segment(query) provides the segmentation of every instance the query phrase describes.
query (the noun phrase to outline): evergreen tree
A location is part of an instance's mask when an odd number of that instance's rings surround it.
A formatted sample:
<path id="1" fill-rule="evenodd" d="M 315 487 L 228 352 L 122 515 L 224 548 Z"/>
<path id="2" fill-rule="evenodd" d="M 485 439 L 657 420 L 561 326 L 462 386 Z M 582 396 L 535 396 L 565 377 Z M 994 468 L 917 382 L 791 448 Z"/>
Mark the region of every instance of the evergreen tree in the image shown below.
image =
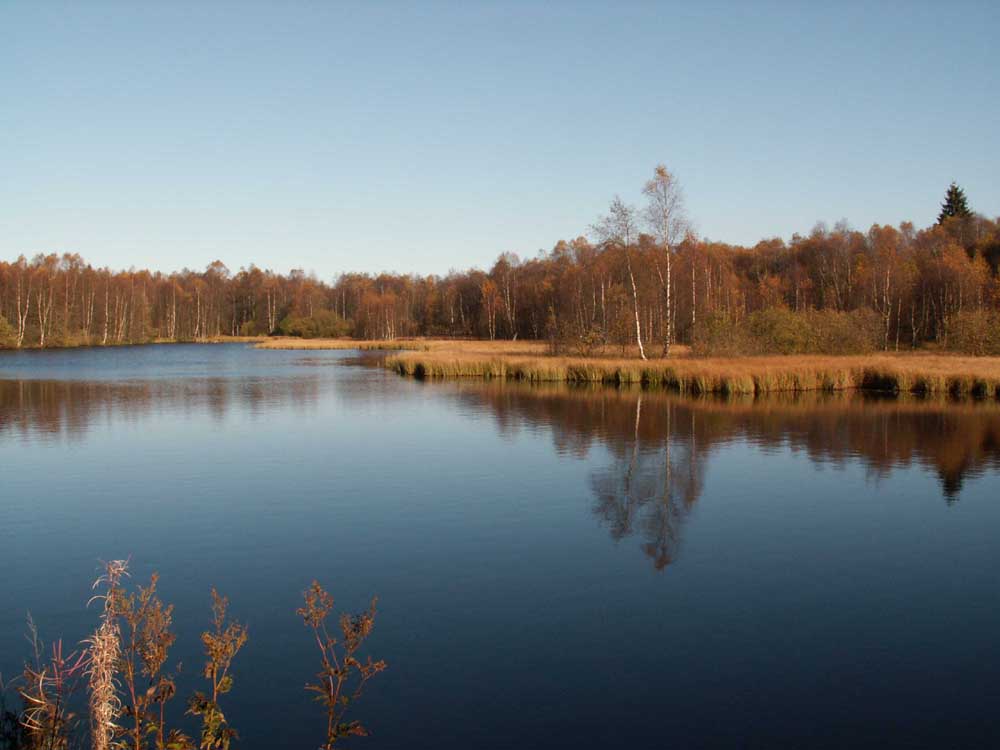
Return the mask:
<path id="1" fill-rule="evenodd" d="M 937 222 L 941 224 L 947 219 L 952 217 L 967 218 L 973 214 L 968 207 L 966 197 L 963 190 L 953 181 L 947 191 Z"/>

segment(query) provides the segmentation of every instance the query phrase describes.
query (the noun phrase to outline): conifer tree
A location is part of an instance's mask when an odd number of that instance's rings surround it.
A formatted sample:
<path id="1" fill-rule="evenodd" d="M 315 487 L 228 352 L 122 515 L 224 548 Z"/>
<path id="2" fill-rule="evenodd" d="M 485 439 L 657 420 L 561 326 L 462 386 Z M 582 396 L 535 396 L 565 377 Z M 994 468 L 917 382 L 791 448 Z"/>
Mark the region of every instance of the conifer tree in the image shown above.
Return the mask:
<path id="1" fill-rule="evenodd" d="M 938 224 L 942 224 L 947 219 L 952 217 L 967 218 L 973 214 L 968 207 L 966 197 L 963 190 L 953 181 L 946 192 L 945 200 L 941 207 L 941 211 L 937 220 Z"/>

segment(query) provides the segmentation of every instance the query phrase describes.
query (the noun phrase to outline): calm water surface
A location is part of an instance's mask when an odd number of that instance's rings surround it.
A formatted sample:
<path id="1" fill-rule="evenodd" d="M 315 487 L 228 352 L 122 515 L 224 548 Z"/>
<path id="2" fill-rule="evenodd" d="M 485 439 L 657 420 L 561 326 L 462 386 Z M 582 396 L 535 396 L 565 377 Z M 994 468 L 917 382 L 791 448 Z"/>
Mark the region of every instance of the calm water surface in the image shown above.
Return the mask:
<path id="1" fill-rule="evenodd" d="M 248 623 L 252 640 L 238 658 L 228 714 L 247 748 L 317 747 L 326 721 L 301 688 L 318 666 L 295 608 L 312 577 L 324 582 L 342 608 L 362 609 L 371 594 L 379 595 L 379 617 L 369 650 L 390 663 L 359 706 L 374 735 L 356 744 L 365 748 L 656 747 L 983 747 L 1000 745 L 1000 413 L 997 405 L 839 398 L 697 401 L 650 393 L 409 381 L 370 366 L 350 352 L 278 352 L 227 344 L 0 354 L 0 643 L 0 673 L 10 676 L 26 654 L 25 615 L 29 609 L 45 637 L 77 642 L 92 628 L 97 613 L 84 609 L 99 560 L 131 556 L 137 579 L 159 570 L 163 599 L 174 603 L 181 693 L 195 689 L 211 584 L 230 596 L 234 615 Z"/>

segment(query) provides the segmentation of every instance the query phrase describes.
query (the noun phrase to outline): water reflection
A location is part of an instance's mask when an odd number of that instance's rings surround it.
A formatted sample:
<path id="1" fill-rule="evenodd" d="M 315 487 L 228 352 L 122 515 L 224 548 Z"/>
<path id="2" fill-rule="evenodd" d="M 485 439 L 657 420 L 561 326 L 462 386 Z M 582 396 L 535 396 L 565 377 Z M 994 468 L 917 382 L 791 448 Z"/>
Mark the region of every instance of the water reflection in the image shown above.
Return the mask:
<path id="1" fill-rule="evenodd" d="M 997 543 L 998 406 L 837 398 L 695 401 L 653 392 L 536 388 L 490 383 L 419 383 L 376 369 L 334 366 L 365 359 L 224 347 L 152 347 L 127 351 L 64 352 L 0 359 L 0 461 L 12 467 L 1 484 L 0 566 L 12 572 L 0 587 L 0 672 L 15 672 L 21 664 L 24 611 L 29 608 L 45 634 L 76 644 L 95 624 L 88 582 L 97 559 L 128 556 L 163 575 L 164 597 L 176 605 L 177 661 L 199 664 L 209 584 L 228 594 L 253 631 L 228 715 L 246 738 L 243 748 L 307 746 L 317 718 L 300 685 L 315 669 L 312 649 L 293 613 L 311 578 L 333 582 L 343 608 L 362 608 L 374 592 L 385 605 L 375 653 L 392 663 L 392 676 L 365 700 L 375 748 L 413 745 L 412 715 L 429 717 L 422 747 L 457 748 L 510 745 L 527 735 L 563 745 L 652 747 L 668 736 L 675 745 L 811 746 L 823 735 L 834 745 L 993 746 L 990 697 L 1000 690 L 995 672 Z M 182 696 L 198 686 L 197 668 L 180 675 Z M 537 707 L 515 729 L 508 719 L 526 706 Z M 544 679 L 524 681 L 524 662 Z M 287 720 L 274 722 L 276 704 Z"/>
<path id="2" fill-rule="evenodd" d="M 672 404 L 666 404 L 663 414 L 666 420 L 663 440 L 643 441 L 641 437 L 643 397 L 640 393 L 635 400 L 635 421 L 632 435 L 610 444 L 612 460 L 609 465 L 590 474 L 590 486 L 595 499 L 594 512 L 607 526 L 612 537 L 617 540 L 637 534 L 643 539 L 642 549 L 651 559 L 656 569 L 663 569 L 674 560 L 679 540 L 679 526 L 700 495 L 704 472 L 704 463 L 698 459 L 696 434 L 692 431 L 688 440 L 671 440 L 672 422 L 676 417 Z"/>
<path id="3" fill-rule="evenodd" d="M 138 420 L 152 415 L 172 412 L 187 415 L 206 412 L 220 422 L 234 409 L 253 416 L 294 405 L 303 409 L 315 403 L 320 394 L 323 381 L 317 376 L 306 374 L 292 377 L 188 378 L 173 381 L 159 380 L 111 381 L 43 380 L 0 380 L 0 436 L 11 433 L 26 437 L 38 436 L 57 437 L 73 441 L 80 440 L 94 424 Z"/>
<path id="4" fill-rule="evenodd" d="M 601 464 L 588 475 L 593 512 L 614 539 L 636 538 L 656 569 L 666 568 L 677 556 L 683 524 L 702 493 L 712 457 L 723 446 L 738 440 L 768 451 L 803 451 L 814 463 L 840 466 L 860 460 L 876 482 L 896 468 L 918 467 L 936 473 L 944 500 L 957 502 L 967 479 L 1000 468 L 1000 407 L 990 403 L 979 404 L 909 399 L 875 399 L 854 395 L 806 395 L 739 400 L 692 399 L 664 393 L 596 388 L 534 387 L 512 384 L 463 383 L 446 386 L 428 385 L 441 395 L 454 392 L 469 411 L 491 414 L 501 434 L 512 435 L 523 429 L 548 431 L 558 453 L 579 458 L 598 456 Z M 358 378 L 333 377 L 324 367 L 335 362 L 318 358 L 297 360 L 294 374 L 166 379 L 104 380 L 0 380 L 0 434 L 80 440 L 93 425 L 135 421 L 152 415 L 208 413 L 219 422 L 235 411 L 255 418 L 278 409 L 312 409 L 319 398 L 332 393 L 348 402 L 363 396 L 384 401 L 390 393 L 400 397 L 407 391 L 395 379 L 380 379 L 371 371 Z"/>
<path id="5" fill-rule="evenodd" d="M 501 432 L 512 433 L 524 426 L 550 429 L 557 451 L 584 459 L 599 445 L 611 455 L 609 463 L 592 471 L 589 480 L 595 513 L 615 540 L 636 536 L 657 569 L 663 569 L 676 558 L 682 524 L 701 494 L 711 457 L 723 445 L 742 440 L 768 451 L 803 451 L 814 463 L 841 466 L 850 461 L 861 461 L 876 482 L 898 468 L 917 467 L 937 474 L 943 499 L 950 504 L 959 499 L 965 480 L 1000 468 L 1000 409 L 995 405 L 909 399 L 875 399 L 855 394 L 827 395 L 819 394 L 739 400 L 692 399 L 669 394 L 626 390 L 545 388 L 495 384 L 457 387 L 461 399 L 492 411 Z"/>

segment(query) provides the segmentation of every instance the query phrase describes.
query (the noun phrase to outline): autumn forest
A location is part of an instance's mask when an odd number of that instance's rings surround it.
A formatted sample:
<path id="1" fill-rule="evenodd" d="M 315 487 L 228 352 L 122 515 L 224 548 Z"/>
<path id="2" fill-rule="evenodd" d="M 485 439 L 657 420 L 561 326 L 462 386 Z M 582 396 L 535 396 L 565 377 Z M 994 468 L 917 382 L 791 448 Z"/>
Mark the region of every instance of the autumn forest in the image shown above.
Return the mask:
<path id="1" fill-rule="evenodd" d="M 615 198 L 607 213 L 579 235 L 529 259 L 505 251 L 490 268 L 451 272 L 447 276 L 345 273 L 328 282 L 296 269 L 284 275 L 250 265 L 234 271 L 217 261 L 200 271 L 115 270 L 93 267 L 78 255 L 50 253 L 0 263 L 0 345 L 7 348 L 111 345 L 263 335 L 381 339 L 416 336 L 549 340 L 583 353 L 591 345 L 636 345 L 657 357 L 674 342 L 718 352 L 829 350 L 829 342 L 799 342 L 801 330 L 852 331 L 864 340 L 850 342 L 849 350 L 900 350 L 928 345 L 984 354 L 1000 349 L 993 330 L 1000 303 L 1000 222 L 970 211 L 960 187 L 949 187 L 938 221 L 927 227 L 874 225 L 865 231 L 821 224 L 789 241 L 772 237 L 747 248 L 698 238 L 689 226 L 677 178 L 660 166 L 644 188 L 644 204 L 635 208 Z M 735 332 L 757 333 L 767 328 L 766 341 L 734 340 Z"/>

